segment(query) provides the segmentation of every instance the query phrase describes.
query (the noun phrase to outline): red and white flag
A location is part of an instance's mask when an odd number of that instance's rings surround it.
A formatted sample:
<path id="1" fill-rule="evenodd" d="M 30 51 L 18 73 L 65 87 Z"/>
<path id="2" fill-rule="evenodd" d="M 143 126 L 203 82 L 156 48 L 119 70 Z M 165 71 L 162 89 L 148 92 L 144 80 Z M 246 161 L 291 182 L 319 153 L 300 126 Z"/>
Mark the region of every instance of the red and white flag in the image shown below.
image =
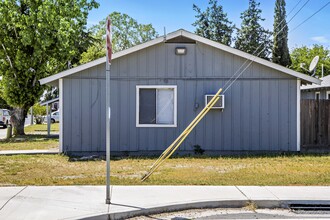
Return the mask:
<path id="1" fill-rule="evenodd" d="M 112 56 L 112 52 L 111 35 L 111 23 L 110 16 L 108 16 L 106 26 L 106 46 L 107 52 L 106 50 L 108 60 L 107 61 L 110 65 L 111 63 Z"/>

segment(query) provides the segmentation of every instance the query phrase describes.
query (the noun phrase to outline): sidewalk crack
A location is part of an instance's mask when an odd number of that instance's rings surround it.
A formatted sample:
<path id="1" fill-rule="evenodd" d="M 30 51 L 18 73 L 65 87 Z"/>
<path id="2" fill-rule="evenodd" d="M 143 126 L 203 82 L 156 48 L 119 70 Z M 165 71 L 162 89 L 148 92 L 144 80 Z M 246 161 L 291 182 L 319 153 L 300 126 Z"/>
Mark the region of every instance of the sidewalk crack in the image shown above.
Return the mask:
<path id="1" fill-rule="evenodd" d="M 19 194 L 27 188 L 29 186 L 26 186 L 17 193 L 13 196 L 6 202 L 5 203 L 0 209 L 0 211 L 13 199 Z"/>
<path id="2" fill-rule="evenodd" d="M 267 191 L 271 193 L 276 199 L 280 201 L 280 200 L 273 192 L 268 189 L 268 187 L 265 187 Z"/>
<path id="3" fill-rule="evenodd" d="M 235 186 L 237 190 L 239 190 L 246 198 L 248 200 L 251 202 L 251 199 L 247 197 L 247 195 L 237 186 Z"/>

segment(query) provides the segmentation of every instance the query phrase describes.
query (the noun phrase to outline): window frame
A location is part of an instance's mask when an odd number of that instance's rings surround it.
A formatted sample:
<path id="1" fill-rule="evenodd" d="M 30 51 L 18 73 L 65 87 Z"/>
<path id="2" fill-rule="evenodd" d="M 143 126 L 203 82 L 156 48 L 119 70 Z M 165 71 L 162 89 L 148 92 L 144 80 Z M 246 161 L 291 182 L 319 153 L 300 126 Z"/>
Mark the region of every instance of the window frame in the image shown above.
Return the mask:
<path id="1" fill-rule="evenodd" d="M 177 86 L 175 85 L 137 85 L 136 88 L 136 127 L 177 127 Z M 140 124 L 139 121 L 139 114 L 140 102 L 139 104 L 140 96 L 139 98 L 140 93 L 140 89 L 173 89 L 174 93 L 174 105 L 173 109 L 174 113 L 174 123 L 172 124 Z"/>
<path id="2" fill-rule="evenodd" d="M 330 91 L 326 91 L 326 100 L 330 100 L 329 98 L 330 92 Z"/>
<path id="3" fill-rule="evenodd" d="M 315 100 L 320 100 L 321 99 L 320 94 L 320 92 L 315 92 Z M 317 99 L 317 94 L 319 97 L 319 99 Z"/>

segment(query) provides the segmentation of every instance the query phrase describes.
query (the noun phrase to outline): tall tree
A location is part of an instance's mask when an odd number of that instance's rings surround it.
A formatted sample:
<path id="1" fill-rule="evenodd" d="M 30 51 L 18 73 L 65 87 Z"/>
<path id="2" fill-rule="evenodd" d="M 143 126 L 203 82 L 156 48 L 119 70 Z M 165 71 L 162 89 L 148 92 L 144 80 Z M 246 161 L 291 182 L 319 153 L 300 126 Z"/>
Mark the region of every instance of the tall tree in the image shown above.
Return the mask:
<path id="1" fill-rule="evenodd" d="M 193 3 L 193 10 L 197 13 L 196 20 L 193 24 L 196 28 L 195 33 L 201 36 L 209 39 L 229 46 L 232 42 L 232 35 L 235 27 L 232 22 L 228 20 L 227 15 L 223 10 L 222 5 L 219 5 L 217 0 L 209 0 L 209 5 L 204 12 L 197 6 Z"/>
<path id="2" fill-rule="evenodd" d="M 242 21 L 241 28 L 237 30 L 237 38 L 235 42 L 235 48 L 246 52 L 252 54 L 257 55 L 262 58 L 266 59 L 270 56 L 272 41 L 270 40 L 271 32 L 265 29 L 261 26 L 260 22 L 266 20 L 261 17 L 261 9 L 258 7 L 261 5 L 254 0 L 249 0 L 249 6 L 247 10 L 241 13 L 241 17 Z"/>
<path id="3" fill-rule="evenodd" d="M 272 50 L 272 61 L 283 66 L 290 66 L 292 62 L 290 57 L 288 45 L 288 28 L 286 20 L 286 11 L 285 7 L 286 5 L 285 0 L 276 0 L 275 6 L 274 25 L 273 36 L 274 36 L 273 40 L 274 42 Z"/>
<path id="4" fill-rule="evenodd" d="M 112 25 L 112 40 L 113 52 L 117 52 L 148 41 L 158 36 L 157 33 L 151 24 L 140 24 L 133 18 L 126 14 L 122 14 L 118 12 L 114 12 L 109 15 L 111 19 Z M 92 26 L 89 30 L 93 35 L 96 40 L 93 45 L 89 47 L 87 51 L 83 53 L 81 58 L 80 63 L 85 63 L 96 59 L 105 56 L 105 29 L 106 19 L 103 19 L 99 24 Z"/>
<path id="5" fill-rule="evenodd" d="M 302 68 L 300 66 L 301 64 L 305 64 L 304 68 L 307 70 L 312 60 L 315 56 L 319 56 L 319 63 L 316 68 L 316 76 L 321 77 L 322 75 L 322 70 L 321 66 L 323 63 L 324 67 L 324 76 L 329 75 L 330 73 L 330 51 L 329 49 L 324 47 L 325 46 L 315 44 L 311 47 L 304 46 L 300 47 L 294 48 L 291 53 L 292 64 L 290 68 L 299 72 L 302 72 L 306 74 L 310 74 Z"/>
<path id="6" fill-rule="evenodd" d="M 45 88 L 38 83 L 38 80 L 66 68 L 68 61 L 76 57 L 79 52 L 77 45 L 81 45 L 81 36 L 84 34 L 87 21 L 88 12 L 99 5 L 93 0 L 44 0 L 40 1 L 34 0 L 9 0 L 0 2 L 0 71 L 3 77 L 1 83 L 3 99 L 13 107 L 11 118 L 14 129 L 14 134 L 24 135 L 24 127 L 25 117 L 29 108 L 38 100 Z"/>

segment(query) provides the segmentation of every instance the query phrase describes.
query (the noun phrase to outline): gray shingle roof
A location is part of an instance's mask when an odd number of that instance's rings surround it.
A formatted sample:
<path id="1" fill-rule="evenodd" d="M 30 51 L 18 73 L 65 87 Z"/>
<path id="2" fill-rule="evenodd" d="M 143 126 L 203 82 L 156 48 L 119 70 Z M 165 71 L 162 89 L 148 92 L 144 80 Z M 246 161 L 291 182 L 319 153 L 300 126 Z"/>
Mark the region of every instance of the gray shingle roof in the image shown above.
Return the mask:
<path id="1" fill-rule="evenodd" d="M 310 85 L 305 85 L 301 86 L 301 88 L 302 90 L 313 89 L 323 88 L 330 87 L 330 75 L 320 78 L 322 80 L 321 85 L 314 84 L 314 83 Z"/>

